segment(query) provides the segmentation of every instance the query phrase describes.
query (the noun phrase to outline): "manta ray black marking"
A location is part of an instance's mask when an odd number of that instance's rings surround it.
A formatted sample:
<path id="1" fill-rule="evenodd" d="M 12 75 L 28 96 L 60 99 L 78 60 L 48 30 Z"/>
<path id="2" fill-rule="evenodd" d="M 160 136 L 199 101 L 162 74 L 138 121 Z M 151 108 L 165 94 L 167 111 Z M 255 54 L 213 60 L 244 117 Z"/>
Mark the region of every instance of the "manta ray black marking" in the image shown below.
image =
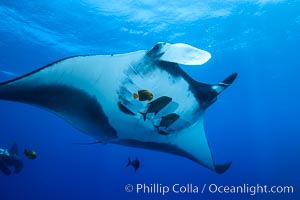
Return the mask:
<path id="1" fill-rule="evenodd" d="M 0 99 L 25 103 L 37 106 L 53 112 L 83 132 L 95 138 L 98 143 L 112 143 L 156 150 L 186 157 L 218 173 L 223 173 L 231 166 L 230 162 L 223 165 L 216 165 L 208 144 L 203 126 L 203 113 L 216 100 L 218 95 L 234 81 L 238 74 L 234 73 L 219 84 L 208 84 L 197 82 L 181 69 L 177 63 L 187 65 L 201 65 L 208 61 L 211 57 L 209 53 L 186 44 L 178 44 L 158 43 L 150 51 L 139 51 L 126 54 L 112 55 L 75 56 L 57 61 L 28 74 L 0 84 Z M 150 101 L 139 101 L 133 98 L 134 92 L 144 89 L 152 91 L 154 98 Z M 170 113 L 176 117 L 163 122 Z M 158 124 L 168 124 L 160 127 L 157 131 Z M 161 101 L 166 98 L 171 101 Z"/>

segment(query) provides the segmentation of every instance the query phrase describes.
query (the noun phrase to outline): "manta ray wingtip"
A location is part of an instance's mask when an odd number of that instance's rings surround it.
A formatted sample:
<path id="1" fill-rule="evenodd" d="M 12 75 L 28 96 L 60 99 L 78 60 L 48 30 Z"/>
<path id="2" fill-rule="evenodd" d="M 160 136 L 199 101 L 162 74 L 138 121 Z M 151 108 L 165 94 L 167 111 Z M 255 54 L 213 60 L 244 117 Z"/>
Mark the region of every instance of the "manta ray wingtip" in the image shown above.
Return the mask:
<path id="1" fill-rule="evenodd" d="M 215 171 L 219 174 L 221 174 L 225 172 L 229 169 L 232 164 L 232 162 L 227 162 L 229 163 L 221 164 L 217 164 L 213 167 L 215 167 Z"/>
<path id="2" fill-rule="evenodd" d="M 224 84 L 229 85 L 233 83 L 236 78 L 238 74 L 239 73 L 234 73 L 232 74 L 224 80 L 221 82 Z"/>

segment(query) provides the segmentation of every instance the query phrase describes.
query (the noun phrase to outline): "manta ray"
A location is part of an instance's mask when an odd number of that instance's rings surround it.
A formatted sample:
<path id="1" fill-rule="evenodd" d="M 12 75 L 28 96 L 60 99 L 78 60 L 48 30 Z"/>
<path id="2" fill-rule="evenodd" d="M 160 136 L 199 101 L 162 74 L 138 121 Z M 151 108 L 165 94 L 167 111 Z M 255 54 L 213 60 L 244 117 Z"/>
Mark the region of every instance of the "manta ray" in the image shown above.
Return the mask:
<path id="1" fill-rule="evenodd" d="M 208 84 L 199 82 L 191 78 L 179 65 L 201 65 L 207 62 L 211 57 L 209 52 L 182 43 L 172 44 L 160 42 L 151 49 L 122 54 L 108 55 L 86 55 L 69 57 L 57 61 L 22 76 L 0 83 L 0 99 L 30 104 L 47 110 L 57 115 L 84 133 L 94 138 L 98 143 L 110 143 L 165 152 L 185 157 L 197 163 L 218 173 L 223 173 L 230 167 L 231 162 L 223 164 L 215 164 L 209 144 L 207 140 L 203 124 L 203 116 L 206 109 L 216 101 L 218 95 L 234 81 L 238 74 L 234 73 L 218 84 Z M 146 95 L 151 92 L 151 100 L 141 101 L 132 97 L 137 91 L 142 91 Z"/>

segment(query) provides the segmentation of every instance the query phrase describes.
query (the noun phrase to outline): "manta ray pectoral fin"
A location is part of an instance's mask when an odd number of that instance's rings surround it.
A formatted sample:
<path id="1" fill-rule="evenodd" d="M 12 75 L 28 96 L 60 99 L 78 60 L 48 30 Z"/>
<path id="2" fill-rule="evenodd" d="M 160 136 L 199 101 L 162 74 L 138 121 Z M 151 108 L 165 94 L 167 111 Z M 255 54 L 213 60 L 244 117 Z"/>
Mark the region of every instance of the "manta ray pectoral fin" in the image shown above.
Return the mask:
<path id="1" fill-rule="evenodd" d="M 217 100 L 217 96 L 221 93 L 229 86 L 233 83 L 237 76 L 237 73 L 233 73 L 224 80 L 221 82 L 217 84 L 208 84 L 194 81 L 194 92 L 195 96 L 200 103 L 203 109 L 205 109 L 208 107 Z"/>
<path id="2" fill-rule="evenodd" d="M 224 164 L 215 164 L 213 158 L 205 133 L 203 126 L 203 122 L 199 120 L 199 122 L 191 127 L 182 131 L 182 132 L 178 133 L 172 140 L 172 144 L 178 148 L 178 155 L 181 155 L 190 159 L 216 172 L 219 174 L 223 173 L 231 166 L 231 162 Z"/>
<path id="3" fill-rule="evenodd" d="M 159 60 L 164 61 L 176 63 L 187 65 L 201 65 L 205 63 L 211 58 L 211 54 L 208 52 L 194 47 L 186 44 L 180 43 L 173 44 L 165 43 L 158 43 L 147 53 L 148 57 L 149 55 L 155 57 Z"/>

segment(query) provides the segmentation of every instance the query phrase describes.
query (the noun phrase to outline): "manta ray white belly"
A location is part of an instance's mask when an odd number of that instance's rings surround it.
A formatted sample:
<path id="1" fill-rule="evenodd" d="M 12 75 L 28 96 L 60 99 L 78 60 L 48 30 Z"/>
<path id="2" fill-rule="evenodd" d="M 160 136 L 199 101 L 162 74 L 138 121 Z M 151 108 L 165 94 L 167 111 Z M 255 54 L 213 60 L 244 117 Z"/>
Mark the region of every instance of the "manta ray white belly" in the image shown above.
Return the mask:
<path id="1" fill-rule="evenodd" d="M 106 56 L 99 55 L 91 56 L 80 56 L 64 59 L 48 65 L 27 75 L 0 84 L 0 99 L 23 102 L 44 108 L 60 116 L 77 128 L 100 141 L 150 149 L 167 152 L 186 157 L 198 163 L 219 173 L 225 172 L 229 168 L 230 163 L 223 165 L 215 165 L 203 128 L 203 114 L 206 108 L 216 100 L 217 95 L 232 83 L 236 77 L 235 73 L 219 84 L 211 85 L 197 82 L 190 78 L 176 63 L 180 63 L 188 65 L 203 64 L 210 58 L 210 54 L 185 44 L 175 44 L 159 43 L 148 51 L 139 51 L 126 54 Z M 149 90 L 153 95 L 153 101 L 143 101 L 133 98 L 133 94 L 141 90 Z"/>

